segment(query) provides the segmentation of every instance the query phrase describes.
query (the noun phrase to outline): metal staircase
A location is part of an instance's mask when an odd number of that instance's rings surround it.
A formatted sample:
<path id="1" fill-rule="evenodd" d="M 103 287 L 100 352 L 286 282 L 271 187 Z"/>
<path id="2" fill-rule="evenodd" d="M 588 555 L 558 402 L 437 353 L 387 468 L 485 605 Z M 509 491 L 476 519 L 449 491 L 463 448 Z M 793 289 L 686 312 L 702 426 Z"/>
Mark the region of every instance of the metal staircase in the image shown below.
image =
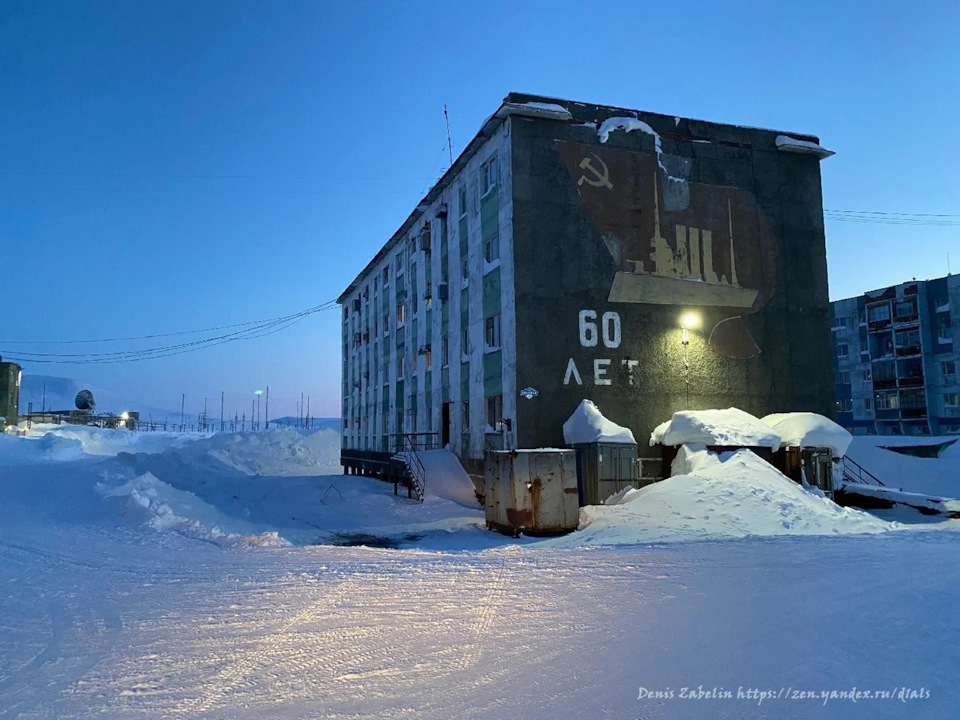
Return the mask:
<path id="1" fill-rule="evenodd" d="M 872 485 L 885 487 L 885 484 L 855 461 L 847 456 L 843 456 L 841 467 L 843 480 L 850 483 Z"/>
<path id="2" fill-rule="evenodd" d="M 410 497 L 415 497 L 418 502 L 423 502 L 425 489 L 426 471 L 417 453 L 415 444 L 410 436 L 403 436 L 403 449 L 394 455 L 392 459 L 400 463 L 406 477 Z"/>

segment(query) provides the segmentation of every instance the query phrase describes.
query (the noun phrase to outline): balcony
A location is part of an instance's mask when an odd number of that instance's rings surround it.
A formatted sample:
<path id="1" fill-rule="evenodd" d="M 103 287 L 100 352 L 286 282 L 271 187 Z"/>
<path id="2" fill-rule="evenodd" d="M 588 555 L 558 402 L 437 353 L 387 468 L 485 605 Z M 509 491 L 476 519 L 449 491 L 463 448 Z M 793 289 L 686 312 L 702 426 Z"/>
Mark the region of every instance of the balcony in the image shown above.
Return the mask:
<path id="1" fill-rule="evenodd" d="M 899 379 L 899 387 L 904 388 L 923 387 L 925 384 L 923 375 L 919 376 L 905 377 Z"/>
<path id="2" fill-rule="evenodd" d="M 901 415 L 903 419 L 910 419 L 927 418 L 928 413 L 926 408 L 901 408 Z"/>
<path id="3" fill-rule="evenodd" d="M 920 345 L 909 345 L 911 346 L 897 347 L 896 350 L 896 357 L 905 357 L 918 356 L 922 354 L 922 349 Z"/>

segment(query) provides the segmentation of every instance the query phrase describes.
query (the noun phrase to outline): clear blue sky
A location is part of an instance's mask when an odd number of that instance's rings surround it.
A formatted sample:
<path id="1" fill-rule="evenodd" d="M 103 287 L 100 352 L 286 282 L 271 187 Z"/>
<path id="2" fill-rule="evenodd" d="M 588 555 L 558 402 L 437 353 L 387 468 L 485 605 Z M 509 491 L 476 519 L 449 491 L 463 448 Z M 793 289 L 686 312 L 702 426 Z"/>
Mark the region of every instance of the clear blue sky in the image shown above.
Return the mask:
<path id="1" fill-rule="evenodd" d="M 515 90 L 699 118 L 815 134 L 838 154 L 822 163 L 825 208 L 960 215 L 958 186 L 960 93 L 960 11 L 955 3 L 809 2 L 802 11 L 779 2 L 572 3 L 568 2 L 222 2 L 48 2 L 4 0 L 0 4 L 0 249 L 3 272 L 0 353 L 17 354 L 10 341 L 83 339 L 175 332 L 281 316 L 335 299 L 402 221 L 447 165 L 443 104 L 449 105 L 455 154 L 461 150 L 508 91 Z M 281 333 L 160 360 L 114 365 L 25 365 L 25 371 L 74 377 L 156 406 L 178 409 L 184 392 L 189 412 L 224 390 L 236 409 L 248 408 L 254 390 L 271 385 L 271 414 L 293 413 L 301 392 L 310 393 L 312 415 L 339 416 L 339 314 L 335 310 L 318 313 Z M 831 294 L 836 299 L 907 279 L 946 275 L 948 251 L 960 270 L 959 228 L 831 222 L 826 223 Z M 104 346 L 30 346 L 34 352 L 77 352 L 132 349 L 133 342 Z"/>

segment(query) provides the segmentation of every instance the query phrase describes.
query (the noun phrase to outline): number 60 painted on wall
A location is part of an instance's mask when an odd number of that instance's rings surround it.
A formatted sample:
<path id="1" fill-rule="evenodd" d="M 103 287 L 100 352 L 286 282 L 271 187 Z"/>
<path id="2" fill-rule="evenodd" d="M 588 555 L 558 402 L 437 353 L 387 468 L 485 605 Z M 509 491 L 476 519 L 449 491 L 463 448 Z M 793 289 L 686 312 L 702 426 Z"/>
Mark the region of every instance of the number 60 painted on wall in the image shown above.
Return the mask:
<path id="1" fill-rule="evenodd" d="M 593 310 L 580 310 L 579 315 L 579 332 L 580 342 L 583 347 L 596 347 L 602 334 L 603 345 L 608 348 L 618 348 L 621 343 L 621 321 L 618 313 L 610 311 L 602 313 L 598 329 L 597 318 L 597 312 Z"/>

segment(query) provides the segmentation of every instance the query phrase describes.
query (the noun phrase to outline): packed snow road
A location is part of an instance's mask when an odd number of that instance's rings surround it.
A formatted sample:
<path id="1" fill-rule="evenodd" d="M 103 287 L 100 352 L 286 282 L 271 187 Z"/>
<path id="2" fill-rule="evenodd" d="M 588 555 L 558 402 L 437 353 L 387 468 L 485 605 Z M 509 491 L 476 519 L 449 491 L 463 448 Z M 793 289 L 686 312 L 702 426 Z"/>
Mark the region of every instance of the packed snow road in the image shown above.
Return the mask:
<path id="1" fill-rule="evenodd" d="M 435 525 L 448 535 L 444 552 L 305 545 L 294 547 L 279 541 L 296 523 L 271 535 L 266 520 L 280 520 L 282 499 L 271 493 L 261 517 L 239 482 L 227 493 L 228 473 L 189 478 L 205 466 L 176 440 L 177 460 L 79 455 L 48 439 L 40 461 L 29 461 L 9 447 L 0 458 L 0 718 L 350 718 L 952 718 L 958 697 L 956 690 L 960 548 L 958 533 L 942 530 L 839 536 L 768 537 L 591 548 L 560 548 L 490 539 L 476 527 L 451 528 L 478 514 L 448 500 L 411 507 L 389 495 L 332 508 L 344 528 L 357 506 L 378 512 L 396 502 L 391 527 L 411 527 L 410 512 L 426 512 L 430 547 L 441 545 Z M 296 437 L 256 440 L 273 455 L 298 457 L 290 485 L 295 505 L 304 501 L 307 466 Z M 318 466 L 311 477 L 320 490 L 334 483 L 351 499 L 352 481 Z M 145 463 L 162 476 L 133 484 L 123 472 L 142 473 Z M 261 457 L 260 468 L 282 477 L 281 467 Z M 259 498 L 264 476 L 250 475 Z M 232 451 L 229 465 L 237 467 L 244 452 Z M 213 520 L 235 523 L 220 530 Z"/>

